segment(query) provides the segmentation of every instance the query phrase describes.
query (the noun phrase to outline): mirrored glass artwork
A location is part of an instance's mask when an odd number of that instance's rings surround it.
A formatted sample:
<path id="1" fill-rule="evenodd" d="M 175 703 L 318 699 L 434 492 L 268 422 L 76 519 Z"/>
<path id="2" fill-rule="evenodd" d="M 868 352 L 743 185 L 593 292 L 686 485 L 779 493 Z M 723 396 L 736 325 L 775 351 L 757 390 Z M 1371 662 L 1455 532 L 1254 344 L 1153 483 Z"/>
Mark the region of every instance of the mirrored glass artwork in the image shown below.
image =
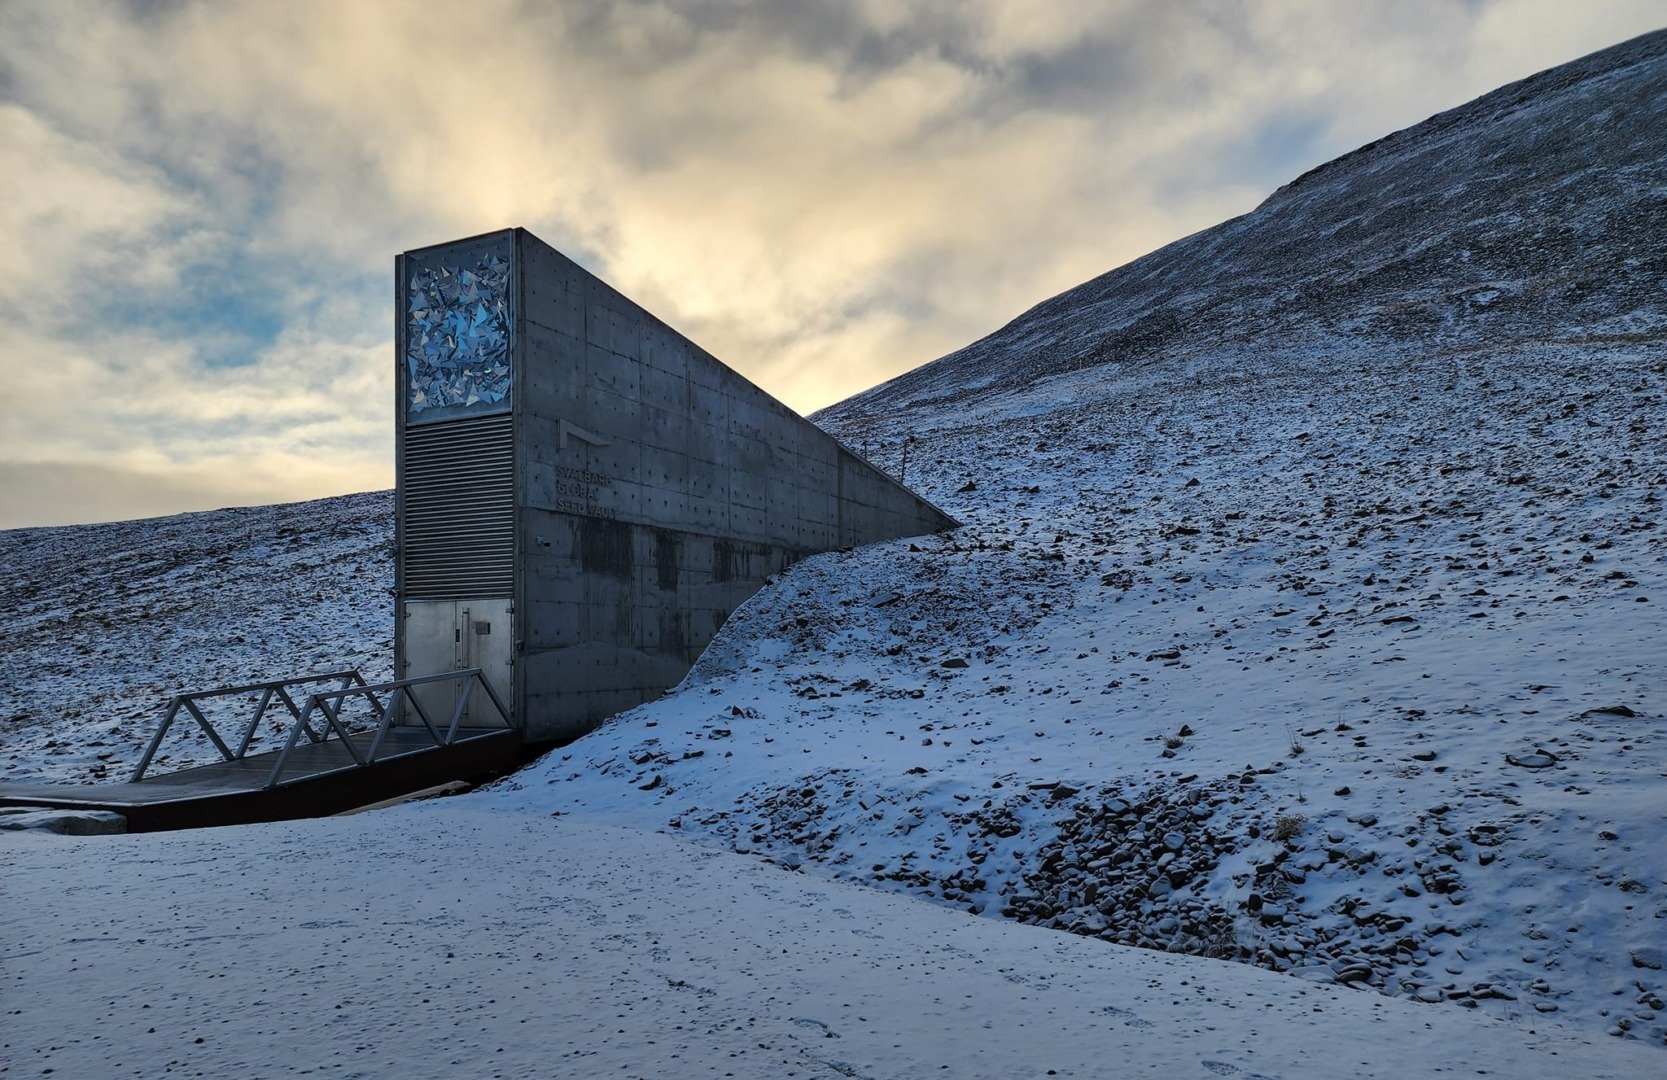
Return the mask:
<path id="1" fill-rule="evenodd" d="M 498 411 L 507 405 L 510 393 L 508 291 L 509 261 L 494 253 L 473 265 L 421 267 L 413 271 L 409 285 L 406 362 L 408 378 L 407 410 L 412 419 L 430 410 L 444 409 L 448 415 L 477 411 Z"/>

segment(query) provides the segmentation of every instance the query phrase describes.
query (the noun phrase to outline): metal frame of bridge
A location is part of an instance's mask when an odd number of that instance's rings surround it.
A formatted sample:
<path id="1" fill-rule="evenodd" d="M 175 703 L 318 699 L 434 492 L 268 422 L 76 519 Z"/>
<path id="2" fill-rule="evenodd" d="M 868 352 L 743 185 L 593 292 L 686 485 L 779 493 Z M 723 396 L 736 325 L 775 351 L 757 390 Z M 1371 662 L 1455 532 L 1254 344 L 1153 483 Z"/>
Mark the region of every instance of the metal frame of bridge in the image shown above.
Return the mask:
<path id="1" fill-rule="evenodd" d="M 112 811 L 126 817 L 129 831 L 150 831 L 318 816 L 356 808 L 452 780 L 468 779 L 511 770 L 525 757 L 520 731 L 503 702 L 477 668 L 369 685 L 356 669 L 184 693 L 174 696 L 129 782 L 114 784 L 0 784 L 0 806 L 29 806 Z M 170 731 L 181 716 L 191 717 L 222 760 L 164 773 L 151 771 Z M 411 688 L 448 680 L 461 684 L 453 714 L 435 723 Z M 254 700 L 254 708 L 228 740 L 211 720 L 203 702 L 236 697 Z M 252 752 L 263 720 L 280 707 L 292 720 L 280 749 Z M 483 692 L 504 723 L 496 727 L 463 726 L 475 693 Z M 401 702 L 420 723 L 394 724 Z M 363 704 L 357 722 L 347 706 L 354 701 Z M 339 683 L 300 695 L 297 688 Z"/>

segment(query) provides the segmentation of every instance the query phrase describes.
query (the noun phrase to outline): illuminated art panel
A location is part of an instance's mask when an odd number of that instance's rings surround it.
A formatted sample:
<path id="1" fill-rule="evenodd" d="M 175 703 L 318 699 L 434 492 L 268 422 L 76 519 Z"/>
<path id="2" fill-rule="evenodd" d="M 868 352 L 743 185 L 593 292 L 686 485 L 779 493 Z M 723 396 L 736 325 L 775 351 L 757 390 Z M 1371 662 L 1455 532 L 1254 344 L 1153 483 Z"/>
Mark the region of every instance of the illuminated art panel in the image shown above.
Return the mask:
<path id="1" fill-rule="evenodd" d="M 508 410 L 511 389 L 509 292 L 510 262 L 505 254 L 489 253 L 455 264 L 417 265 L 412 268 L 407 288 L 406 372 L 407 376 L 406 411 L 410 421 Z"/>

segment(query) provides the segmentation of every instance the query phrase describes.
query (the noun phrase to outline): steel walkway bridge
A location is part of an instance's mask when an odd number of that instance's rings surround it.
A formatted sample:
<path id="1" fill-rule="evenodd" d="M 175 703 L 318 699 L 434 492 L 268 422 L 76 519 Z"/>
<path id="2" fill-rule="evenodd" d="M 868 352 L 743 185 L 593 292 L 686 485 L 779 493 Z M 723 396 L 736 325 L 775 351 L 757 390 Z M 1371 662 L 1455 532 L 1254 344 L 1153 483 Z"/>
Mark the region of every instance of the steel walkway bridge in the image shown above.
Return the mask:
<path id="1" fill-rule="evenodd" d="M 129 782 L 97 784 L 0 784 L 0 805 L 110 811 L 124 815 L 132 832 L 214 826 L 327 815 L 375 803 L 443 783 L 510 771 L 524 759 L 523 738 L 505 705 L 477 668 L 369 685 L 356 669 L 180 694 L 171 701 Z M 169 772 L 151 772 L 168 734 L 183 717 L 192 720 L 222 760 Z M 225 699 L 253 704 L 248 717 L 227 735 L 213 719 L 207 703 Z M 448 682 L 455 688 L 455 708 L 437 723 L 422 699 L 423 686 Z M 276 713 L 280 731 L 285 710 L 291 721 L 281 748 L 253 752 L 264 722 Z M 482 693 L 501 724 L 465 727 L 464 718 L 482 715 L 469 702 Z"/>

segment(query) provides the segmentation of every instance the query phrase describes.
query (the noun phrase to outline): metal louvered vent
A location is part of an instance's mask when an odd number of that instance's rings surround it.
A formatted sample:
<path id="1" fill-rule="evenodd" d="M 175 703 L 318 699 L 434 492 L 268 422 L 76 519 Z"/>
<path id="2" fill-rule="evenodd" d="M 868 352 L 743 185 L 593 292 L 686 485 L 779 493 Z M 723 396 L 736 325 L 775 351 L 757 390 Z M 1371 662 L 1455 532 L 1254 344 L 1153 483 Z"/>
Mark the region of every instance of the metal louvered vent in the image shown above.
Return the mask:
<path id="1" fill-rule="evenodd" d="M 514 492 L 512 415 L 501 414 L 408 426 L 405 430 L 402 505 L 404 528 L 402 560 L 405 600 L 434 600 L 512 596 L 514 563 Z"/>

